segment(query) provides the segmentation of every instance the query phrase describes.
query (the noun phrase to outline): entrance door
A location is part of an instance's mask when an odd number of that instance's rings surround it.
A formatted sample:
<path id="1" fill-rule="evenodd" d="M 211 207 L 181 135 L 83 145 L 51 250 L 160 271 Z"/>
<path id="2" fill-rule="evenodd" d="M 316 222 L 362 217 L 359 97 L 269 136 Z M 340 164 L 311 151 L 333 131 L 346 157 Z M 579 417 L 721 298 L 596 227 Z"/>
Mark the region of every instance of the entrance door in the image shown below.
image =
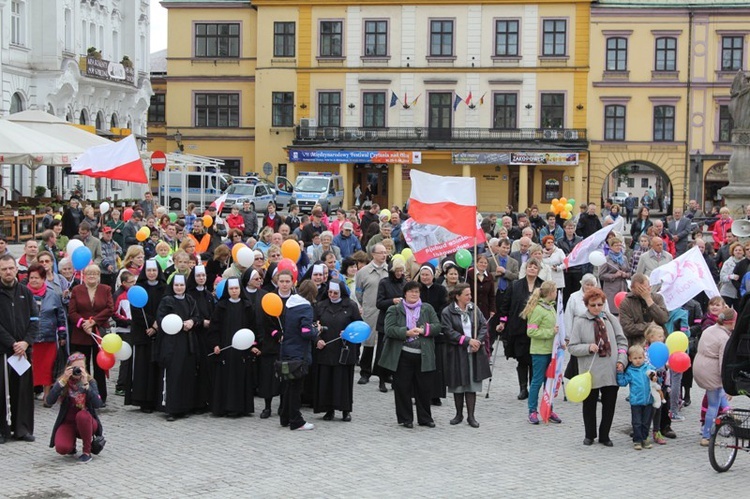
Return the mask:
<path id="1" fill-rule="evenodd" d="M 515 165 L 509 165 L 509 202 L 516 211 L 524 211 L 529 206 L 519 207 L 519 167 Z M 527 198 L 529 202 L 529 205 L 533 204 L 533 166 L 528 166 L 528 173 Z"/>
<path id="2" fill-rule="evenodd" d="M 356 165 L 354 169 L 352 192 L 355 193 L 358 185 L 362 192 L 359 201 L 360 207 L 367 199 L 371 202 L 379 204 L 382 208 L 388 208 L 388 170 L 386 165 Z M 352 200 L 356 203 L 356 199 Z"/>
<path id="3" fill-rule="evenodd" d="M 428 130 L 430 140 L 440 140 L 451 139 L 452 117 L 452 93 L 448 92 L 434 92 L 429 94 L 429 114 L 428 121 L 429 125 Z"/>

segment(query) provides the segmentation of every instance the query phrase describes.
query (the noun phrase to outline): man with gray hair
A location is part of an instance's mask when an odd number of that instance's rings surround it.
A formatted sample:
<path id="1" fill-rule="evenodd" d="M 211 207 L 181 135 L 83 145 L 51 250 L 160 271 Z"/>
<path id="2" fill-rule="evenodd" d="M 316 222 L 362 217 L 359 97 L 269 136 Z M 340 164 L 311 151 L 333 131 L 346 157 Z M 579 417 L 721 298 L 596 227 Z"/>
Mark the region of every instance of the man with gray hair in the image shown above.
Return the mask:
<path id="1" fill-rule="evenodd" d="M 653 322 L 663 327 L 669 319 L 669 314 L 662 296 L 652 290 L 647 276 L 641 273 L 637 273 L 632 277 L 631 290 L 622 301 L 619 308 L 619 318 L 621 326 L 630 346 L 634 344 L 643 344 L 645 340 L 644 334 L 647 327 Z"/>
<path id="2" fill-rule="evenodd" d="M 388 276 L 388 269 L 386 261 L 387 251 L 384 245 L 377 243 L 371 249 L 372 261 L 360 269 L 355 276 L 355 290 L 356 300 L 361 307 L 363 320 L 371 327 L 371 334 L 363 344 L 362 352 L 360 360 L 360 378 L 357 384 L 367 384 L 372 373 L 374 350 L 377 343 L 378 333 L 376 329 L 379 312 L 377 305 L 377 294 L 380 281 Z"/>
<path id="3" fill-rule="evenodd" d="M 368 253 L 372 253 L 374 245 L 380 243 L 385 239 L 391 238 L 392 228 L 392 224 L 389 222 L 381 222 L 380 225 L 380 232 L 372 237 L 368 242 L 366 248 Z"/>

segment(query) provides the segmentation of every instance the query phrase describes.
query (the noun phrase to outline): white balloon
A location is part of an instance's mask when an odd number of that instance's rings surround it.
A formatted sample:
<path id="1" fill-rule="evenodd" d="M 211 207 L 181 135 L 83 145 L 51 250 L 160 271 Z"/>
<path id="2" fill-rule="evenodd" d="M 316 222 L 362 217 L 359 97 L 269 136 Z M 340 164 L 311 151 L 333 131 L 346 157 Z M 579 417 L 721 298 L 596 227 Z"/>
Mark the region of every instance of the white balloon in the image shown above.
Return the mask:
<path id="1" fill-rule="evenodd" d="M 105 214 L 110 211 L 110 205 L 109 203 L 105 201 L 100 204 L 100 214 L 104 215 Z"/>
<path id="2" fill-rule="evenodd" d="M 596 250 L 589 253 L 589 261 L 592 265 L 597 266 L 605 265 L 606 259 L 602 251 Z"/>
<path id="3" fill-rule="evenodd" d="M 232 347 L 238 350 L 246 350 L 250 348 L 255 341 L 255 335 L 250 329 L 244 328 L 237 331 L 234 335 L 232 341 Z"/>
<path id="4" fill-rule="evenodd" d="M 254 262 L 254 251 L 247 247 L 245 247 L 240 249 L 237 253 L 237 261 L 242 267 L 247 268 L 251 267 Z"/>
<path id="5" fill-rule="evenodd" d="M 131 357 L 132 353 L 132 347 L 127 343 L 123 341 L 121 349 L 114 354 L 115 358 L 118 360 L 123 361 L 127 360 Z"/>
<path id="6" fill-rule="evenodd" d="M 162 329 L 166 334 L 173 335 L 178 334 L 183 327 L 183 321 L 178 314 L 169 314 L 162 319 L 161 326 Z"/>
<path id="7" fill-rule="evenodd" d="M 77 239 L 70 239 L 66 247 L 66 251 L 68 256 L 72 256 L 73 253 L 77 248 L 85 246 L 81 240 Z"/>

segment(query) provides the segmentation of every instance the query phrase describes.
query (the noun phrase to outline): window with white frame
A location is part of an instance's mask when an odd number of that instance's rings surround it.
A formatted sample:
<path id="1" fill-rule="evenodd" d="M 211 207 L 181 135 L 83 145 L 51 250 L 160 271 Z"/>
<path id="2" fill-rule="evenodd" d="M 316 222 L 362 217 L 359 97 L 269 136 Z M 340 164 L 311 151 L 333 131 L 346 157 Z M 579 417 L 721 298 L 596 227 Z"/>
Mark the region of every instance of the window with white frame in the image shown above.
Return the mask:
<path id="1" fill-rule="evenodd" d="M 10 43 L 14 45 L 25 46 L 26 42 L 25 38 L 26 6 L 25 2 L 21 0 L 12 0 L 11 5 L 11 38 Z"/>

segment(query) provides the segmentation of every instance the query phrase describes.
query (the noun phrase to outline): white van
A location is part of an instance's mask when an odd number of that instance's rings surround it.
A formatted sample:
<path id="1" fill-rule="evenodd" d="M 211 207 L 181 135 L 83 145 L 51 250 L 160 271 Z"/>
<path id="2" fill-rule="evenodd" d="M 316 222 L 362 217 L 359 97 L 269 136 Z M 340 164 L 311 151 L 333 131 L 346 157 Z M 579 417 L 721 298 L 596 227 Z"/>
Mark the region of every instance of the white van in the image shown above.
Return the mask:
<path id="1" fill-rule="evenodd" d="M 160 176 L 159 197 L 161 202 L 166 200 L 171 210 L 181 210 L 187 207 L 187 204 L 192 203 L 201 208 L 205 208 L 225 191 L 229 185 L 231 177 L 227 174 L 214 172 L 163 171 Z"/>
<path id="2" fill-rule="evenodd" d="M 300 172 L 297 177 L 292 192 L 290 203 L 298 205 L 301 213 L 310 213 L 316 203 L 320 203 L 323 210 L 328 213 L 332 214 L 343 205 L 344 190 L 342 177 L 338 174 L 315 172 Z"/>

